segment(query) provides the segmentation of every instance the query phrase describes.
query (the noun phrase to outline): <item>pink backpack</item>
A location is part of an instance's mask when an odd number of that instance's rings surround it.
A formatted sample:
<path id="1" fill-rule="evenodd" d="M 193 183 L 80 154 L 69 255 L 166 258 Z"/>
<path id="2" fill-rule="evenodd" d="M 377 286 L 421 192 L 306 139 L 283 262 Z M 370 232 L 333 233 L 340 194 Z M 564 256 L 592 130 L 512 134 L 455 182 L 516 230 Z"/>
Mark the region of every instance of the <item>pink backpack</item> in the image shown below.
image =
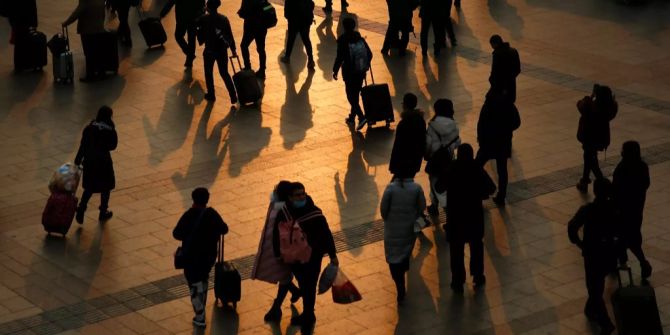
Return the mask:
<path id="1" fill-rule="evenodd" d="M 306 215 L 298 219 L 292 219 L 285 206 L 282 209 L 286 221 L 279 222 L 278 227 L 279 232 L 280 254 L 284 263 L 291 264 L 303 264 L 308 262 L 311 256 L 312 250 L 302 229 L 299 224 L 302 221 L 306 221 L 310 219 L 322 216 L 321 211 L 317 210 Z"/>

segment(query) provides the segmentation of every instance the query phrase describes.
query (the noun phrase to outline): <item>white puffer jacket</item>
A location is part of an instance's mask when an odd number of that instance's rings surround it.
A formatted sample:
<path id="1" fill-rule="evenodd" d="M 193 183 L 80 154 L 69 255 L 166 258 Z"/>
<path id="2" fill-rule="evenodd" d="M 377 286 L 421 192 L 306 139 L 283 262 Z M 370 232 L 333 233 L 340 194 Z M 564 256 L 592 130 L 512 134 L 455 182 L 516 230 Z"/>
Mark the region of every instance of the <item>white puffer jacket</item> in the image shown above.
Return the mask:
<path id="1" fill-rule="evenodd" d="M 450 118 L 442 116 L 437 116 L 433 121 L 429 122 L 426 133 L 426 157 L 430 157 L 434 153 L 442 146 L 446 145 L 451 142 L 456 138 L 459 137 L 459 130 L 454 120 Z M 453 153 L 461 143 L 460 137 L 450 144 L 450 148 Z"/>

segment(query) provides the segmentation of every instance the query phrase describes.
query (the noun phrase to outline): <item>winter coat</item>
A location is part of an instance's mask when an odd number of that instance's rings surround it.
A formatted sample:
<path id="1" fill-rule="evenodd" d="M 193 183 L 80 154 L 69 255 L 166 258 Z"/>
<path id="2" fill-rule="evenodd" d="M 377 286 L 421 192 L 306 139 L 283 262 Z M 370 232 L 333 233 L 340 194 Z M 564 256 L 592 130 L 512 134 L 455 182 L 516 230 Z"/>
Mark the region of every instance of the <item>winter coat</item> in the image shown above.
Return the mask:
<path id="1" fill-rule="evenodd" d="M 511 157 L 513 130 L 511 125 L 512 121 L 513 104 L 500 98 L 491 97 L 486 99 L 482 107 L 477 125 L 477 140 L 479 144 L 480 151 L 485 157 L 494 158 L 507 158 Z"/>
<path id="2" fill-rule="evenodd" d="M 604 150 L 610 145 L 610 135 L 609 122 L 614 119 L 618 111 L 618 105 L 615 100 L 611 106 L 601 106 L 589 96 L 586 96 L 577 103 L 577 108 L 581 116 L 578 125 L 577 139 L 582 143 L 584 147 L 591 148 L 600 151 Z"/>
<path id="3" fill-rule="evenodd" d="M 160 16 L 163 17 L 171 10 L 173 6 L 176 7 L 175 12 L 175 17 L 177 22 L 181 24 L 188 24 L 193 23 L 200 17 L 205 14 L 205 0 L 168 0 L 165 5 L 161 11 Z"/>
<path id="4" fill-rule="evenodd" d="M 423 113 L 419 110 L 404 111 L 396 129 L 396 134 L 390 160 L 389 169 L 392 174 L 404 177 L 412 177 L 420 170 L 425 150 L 426 132 L 426 124 L 423 118 Z"/>
<path id="5" fill-rule="evenodd" d="M 625 235 L 634 234 L 639 234 L 642 222 L 644 206 L 646 199 L 646 192 L 650 185 L 649 169 L 647 165 L 643 160 L 624 159 L 617 165 L 613 175 L 613 198 L 615 206 L 619 211 L 620 217 Z"/>
<path id="6" fill-rule="evenodd" d="M 389 25 L 397 26 L 399 30 L 404 31 L 413 31 L 412 22 L 413 12 L 417 7 L 419 5 L 419 1 L 415 0 L 386 0 L 387 2 L 389 19 Z"/>
<path id="7" fill-rule="evenodd" d="M 451 0 L 421 0 L 420 5 L 419 16 L 422 18 L 426 18 L 426 17 L 438 19 L 448 19 L 449 15 L 448 9 L 451 8 Z"/>
<path id="8" fill-rule="evenodd" d="M 4 1 L 11 2 L 11 5 L 6 5 L 8 9 L 8 16 L 10 24 L 15 30 L 24 30 L 30 27 L 38 27 L 38 22 L 36 0 L 1 0 Z"/>
<path id="9" fill-rule="evenodd" d="M 414 225 L 416 221 L 423 212 L 426 206 L 426 202 L 423 190 L 420 185 L 414 182 L 412 178 L 407 178 L 400 180 L 396 179 L 387 186 L 382 197 L 380 207 L 381 215 L 384 221 L 384 245 L 386 261 L 390 264 L 398 264 L 408 259 L 411 255 L 414 246 L 416 235 L 414 232 Z"/>
<path id="10" fill-rule="evenodd" d="M 452 154 L 461 143 L 458 127 L 453 119 L 441 116 L 437 116 L 434 120 L 430 121 L 426 130 L 426 145 L 425 156 L 429 159 L 438 150 L 442 147 L 448 144 Z"/>
<path id="11" fill-rule="evenodd" d="M 197 33 L 200 44 L 204 43 L 206 51 L 222 52 L 228 49 L 236 50 L 236 46 L 230 23 L 226 15 L 218 14 L 207 14 L 198 19 L 197 24 Z"/>
<path id="12" fill-rule="evenodd" d="M 104 0 L 79 0 L 79 4 L 69 17 L 65 22 L 66 26 L 77 20 L 77 33 L 83 35 L 103 33 L 106 31 L 104 27 L 105 17 L 105 4 Z"/>
<path id="13" fill-rule="evenodd" d="M 251 279 L 256 279 L 265 281 L 274 284 L 284 281 L 290 277 L 291 271 L 290 267 L 276 258 L 273 249 L 273 233 L 274 223 L 278 214 L 285 205 L 285 202 L 278 201 L 270 203 L 264 226 L 262 231 L 258 249 L 251 275 Z"/>
<path id="14" fill-rule="evenodd" d="M 482 239 L 484 235 L 484 216 L 482 204 L 482 200 L 486 199 L 495 192 L 496 186 L 483 168 L 473 160 L 469 161 L 455 160 L 449 166 L 444 175 L 440 176 L 435 187 L 438 192 L 446 192 L 448 200 L 446 209 L 447 217 L 447 237 L 452 241 L 468 242 Z"/>
<path id="15" fill-rule="evenodd" d="M 596 198 L 592 203 L 582 206 L 568 224 L 568 236 L 571 242 L 575 244 L 581 248 L 583 257 L 600 261 L 604 267 L 613 269 L 616 265 L 616 261 L 619 250 L 616 241 L 620 234 L 620 230 L 615 215 L 615 209 L 611 200 L 599 199 Z M 583 238 L 580 238 L 578 232 L 583 226 Z"/>
<path id="16" fill-rule="evenodd" d="M 237 13 L 242 19 L 247 20 L 251 20 L 261 25 L 262 20 L 263 6 L 265 2 L 264 0 L 244 0 L 241 2 L 241 6 Z"/>
<path id="17" fill-rule="evenodd" d="M 203 208 L 195 207 L 188 210 L 182 215 L 173 231 L 173 237 L 177 240 L 182 241 L 182 245 L 185 256 L 185 272 L 193 278 L 186 278 L 191 282 L 201 281 L 207 279 L 210 271 L 216 260 L 218 252 L 218 244 L 221 235 L 225 235 L 228 231 L 228 227 L 216 210 L 212 208 Z M 203 213 L 199 225 L 197 222 L 202 212 Z"/>
<path id="18" fill-rule="evenodd" d="M 343 33 L 337 40 L 337 52 L 335 62 L 333 68 L 333 73 L 337 74 L 341 66 L 342 70 L 342 77 L 344 81 L 357 80 L 361 80 L 366 74 L 366 72 L 360 73 L 355 71 L 353 67 L 353 59 L 350 53 L 349 46 L 351 44 L 356 43 L 362 39 L 367 50 L 368 59 L 371 60 L 373 55 L 367 43 L 361 36 L 359 32 L 353 32 L 351 33 Z"/>
<path id="19" fill-rule="evenodd" d="M 79 148 L 75 158 L 75 165 L 83 165 L 83 188 L 88 191 L 95 193 L 109 191 L 115 188 L 115 178 L 112 158 L 110 152 L 116 149 L 118 142 L 117 134 L 113 123 L 109 124 L 101 121 L 93 121 L 84 129 Z"/>
<path id="20" fill-rule="evenodd" d="M 495 88 L 503 88 L 515 86 L 515 78 L 519 75 L 521 70 L 520 65 L 520 60 L 518 52 L 516 49 L 512 48 L 508 42 L 505 42 L 493 51 L 492 56 L 492 62 L 491 73 L 489 79 L 491 86 Z"/>
<path id="21" fill-rule="evenodd" d="M 313 12 L 315 5 L 312 0 L 286 0 L 284 4 L 284 16 L 290 24 L 294 24 L 310 26 L 314 20 L 314 16 Z"/>

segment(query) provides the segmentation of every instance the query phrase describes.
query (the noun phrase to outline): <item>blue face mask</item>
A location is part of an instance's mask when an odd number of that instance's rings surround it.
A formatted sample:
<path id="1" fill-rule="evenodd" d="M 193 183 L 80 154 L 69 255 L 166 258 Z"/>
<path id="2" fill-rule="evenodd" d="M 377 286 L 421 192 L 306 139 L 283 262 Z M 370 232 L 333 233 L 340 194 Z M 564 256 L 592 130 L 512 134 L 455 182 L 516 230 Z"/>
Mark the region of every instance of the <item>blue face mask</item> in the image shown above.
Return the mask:
<path id="1" fill-rule="evenodd" d="M 305 200 L 301 200 L 293 201 L 292 202 L 293 207 L 298 208 L 303 208 L 306 204 L 306 198 Z"/>

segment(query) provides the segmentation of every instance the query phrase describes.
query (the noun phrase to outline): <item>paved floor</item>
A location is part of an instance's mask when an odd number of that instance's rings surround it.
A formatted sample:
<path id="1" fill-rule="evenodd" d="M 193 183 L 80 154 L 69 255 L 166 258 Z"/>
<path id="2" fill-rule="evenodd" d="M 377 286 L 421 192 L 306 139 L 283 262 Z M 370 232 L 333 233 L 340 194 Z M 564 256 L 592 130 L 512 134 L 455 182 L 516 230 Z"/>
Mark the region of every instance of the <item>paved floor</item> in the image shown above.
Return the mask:
<path id="1" fill-rule="evenodd" d="M 179 215 L 189 206 L 192 187 L 208 186 L 212 193 L 211 201 L 231 227 L 225 252 L 247 278 L 272 186 L 280 179 L 300 180 L 327 215 L 336 236 L 342 267 L 365 296 L 360 303 L 336 306 L 327 295 L 318 298 L 316 333 L 387 334 L 517 334 L 577 334 L 594 332 L 581 313 L 585 295 L 581 257 L 567 239 L 565 223 L 586 199 L 572 187 L 579 173 L 581 153 L 574 134 L 578 117 L 574 102 L 589 91 L 593 81 L 612 85 L 621 109 L 612 126 L 613 142 L 603 162 L 610 174 L 623 141 L 638 139 L 653 176 L 645 214 L 645 248 L 655 268 L 652 278 L 666 333 L 670 332 L 670 208 L 670 96 L 670 7 L 665 0 L 650 0 L 645 4 L 628 8 L 611 0 L 575 1 L 545 0 L 464 0 L 462 10 L 452 12 L 460 46 L 424 60 L 414 37 L 407 57 L 382 57 L 379 52 L 387 19 L 384 0 L 350 1 L 349 15 L 354 15 L 374 52 L 373 66 L 376 82 L 389 82 L 396 109 L 404 92 L 413 91 L 430 116 L 433 101 L 446 96 L 454 101 L 463 140 L 474 143 L 478 112 L 487 89 L 490 60 L 489 35 L 499 33 L 520 51 L 524 69 L 518 80 L 518 105 L 524 121 L 514 138 L 509 205 L 502 210 L 486 203 L 486 289 L 480 293 L 468 288 L 463 296 L 454 295 L 449 288 L 448 254 L 440 228 L 427 228 L 417 242 L 409 275 L 409 302 L 398 309 L 392 284 L 384 259 L 378 208 L 382 190 L 390 178 L 387 165 L 394 132 L 381 127 L 354 134 L 343 123 L 348 111 L 342 82 L 330 79 L 340 12 L 327 19 L 318 9 L 312 36 L 318 71 L 307 73 L 305 53 L 295 52 L 289 68 L 276 61 L 283 47 L 286 25 L 283 19 L 268 35 L 269 63 L 262 107 L 231 112 L 220 78 L 216 82 L 220 98 L 214 105 L 205 102 L 201 56 L 190 74 L 183 71 L 183 57 L 171 37 L 164 49 L 146 51 L 137 27 L 137 13 L 131 13 L 135 47 L 121 52 L 120 76 L 96 84 L 54 85 L 49 64 L 43 73 L 13 74 L 9 29 L 4 20 L 0 25 L 0 147 L 2 162 L 0 201 L 0 334 L 35 334 L 80 333 L 95 334 L 196 333 L 189 322 L 192 314 L 180 274 L 171 265 L 176 244 L 170 233 Z M 82 228 L 75 224 L 66 239 L 44 237 L 39 218 L 48 194 L 46 185 L 55 167 L 73 158 L 81 130 L 102 103 L 114 107 L 120 143 L 114 154 L 117 184 L 110 204 L 116 216 L 106 224 L 98 224 L 90 211 Z M 287 322 L 292 311 L 286 306 L 281 326 L 264 325 L 262 318 L 275 292 L 275 287 L 246 279 L 237 313 L 208 306 L 209 327 L 203 333 L 297 333 Z M 75 6 L 76 0 L 39 1 L 40 30 L 51 36 Z M 240 0 L 226 0 L 223 11 L 231 19 L 236 38 L 241 38 L 241 20 L 235 15 Z M 72 39 L 77 70 L 84 70 L 80 42 Z M 155 14 L 164 1 L 146 0 L 143 7 Z M 175 27 L 172 13 L 164 22 L 169 33 Z M 280 16 L 284 7 L 275 1 Z M 417 177 L 426 186 L 425 174 Z M 610 279 L 608 292 L 616 286 Z"/>

